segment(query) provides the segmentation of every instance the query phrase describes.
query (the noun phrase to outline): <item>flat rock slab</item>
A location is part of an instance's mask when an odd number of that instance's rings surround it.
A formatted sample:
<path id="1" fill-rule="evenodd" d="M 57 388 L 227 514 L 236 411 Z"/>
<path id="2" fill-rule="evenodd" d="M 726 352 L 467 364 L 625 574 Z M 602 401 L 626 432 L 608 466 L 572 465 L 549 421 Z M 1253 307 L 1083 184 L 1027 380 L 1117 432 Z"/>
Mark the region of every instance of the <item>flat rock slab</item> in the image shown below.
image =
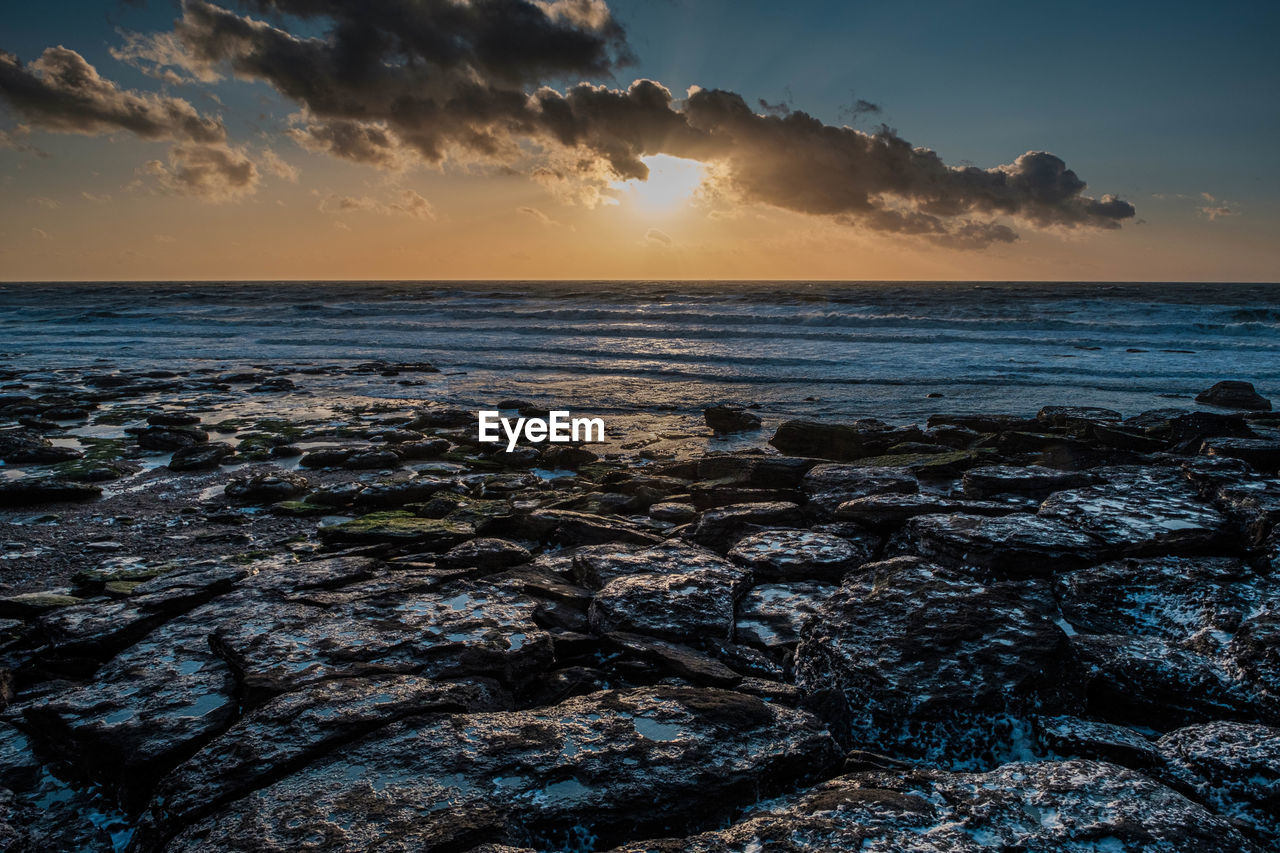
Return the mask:
<path id="1" fill-rule="evenodd" d="M 1139 773 L 1099 761 L 1073 760 L 1060 762 L 1013 763 L 985 773 L 950 773 L 926 770 L 902 773 L 878 772 L 849 774 L 752 812 L 729 828 L 687 838 L 638 842 L 615 848 L 611 853 L 727 853 L 731 851 L 767 851 L 773 853 L 862 850 L 889 853 L 987 853 L 994 850 L 1045 853 L 1082 853 L 1086 851 L 1131 851 L 1137 853 L 1261 853 L 1262 848 L 1252 843 L 1230 821 Z"/>
<path id="2" fill-rule="evenodd" d="M 323 679 L 393 673 L 411 673 L 435 678 L 485 674 L 515 682 L 550 665 L 552 654 L 551 637 L 532 620 L 537 601 L 503 587 L 457 583 L 447 588 L 429 592 L 379 585 L 368 596 L 336 601 L 328 606 L 300 601 L 276 604 L 240 613 L 216 623 L 210 642 L 234 665 L 240 676 L 246 698 L 251 704 Z"/>
<path id="3" fill-rule="evenodd" d="M 950 564 L 977 567 L 1013 577 L 1043 576 L 1096 563 L 1103 552 L 1102 543 L 1094 536 L 1057 519 L 1023 514 L 997 517 L 951 514 L 918 516 L 909 520 L 895 541 L 897 550 Z"/>
<path id="4" fill-rule="evenodd" d="M 869 532 L 856 537 L 842 537 L 814 531 L 781 529 L 764 531 L 749 535 L 738 541 L 727 555 L 731 560 L 750 569 L 756 577 L 768 579 L 817 579 L 838 580 L 846 572 L 868 562 L 879 544 L 879 537 Z"/>
<path id="5" fill-rule="evenodd" d="M 579 582 L 588 587 L 598 589 L 615 579 L 638 574 L 694 574 L 705 571 L 731 572 L 736 570 L 733 564 L 712 551 L 678 539 L 673 539 L 651 547 L 616 545 L 587 546 L 574 552 L 571 569 Z"/>
<path id="6" fill-rule="evenodd" d="M 1174 779 L 1187 786 L 1222 816 L 1241 821 L 1252 829 L 1264 843 L 1280 849 L 1280 728 L 1234 722 L 1216 722 L 1179 729 L 1163 737 L 1156 743 Z"/>
<path id="7" fill-rule="evenodd" d="M 1043 499 L 1054 492 L 1087 486 L 1097 482 L 1097 478 L 1087 472 L 1065 471 L 1038 466 L 1020 466 L 997 465 L 973 468 L 965 472 L 961 482 L 964 493 L 973 498 L 984 499 L 999 495 L 1018 495 L 1033 498 Z"/>
<path id="8" fill-rule="evenodd" d="M 1063 617 L 1077 632 L 1099 634 L 1139 634 L 1159 637 L 1206 654 L 1224 654 L 1232 636 L 1244 620 L 1270 602 L 1280 601 L 1280 586 L 1272 580 L 1255 575 L 1243 562 L 1230 558 L 1162 557 L 1145 559 L 1129 558 L 1071 572 L 1057 577 L 1055 589 Z"/>
<path id="9" fill-rule="evenodd" d="M 1239 459 L 1261 471 L 1275 472 L 1280 466 L 1280 441 L 1270 439 L 1250 438 L 1217 437 L 1206 439 L 1200 450 L 1205 455 Z"/>
<path id="10" fill-rule="evenodd" d="M 1073 716 L 1038 717 L 1034 721 L 1037 742 L 1050 755 L 1109 761 L 1125 767 L 1146 771 L 1163 767 L 1163 758 L 1155 743 L 1132 728 Z"/>
<path id="11" fill-rule="evenodd" d="M 1267 708 L 1251 685 L 1217 660 L 1180 648 L 1158 637 L 1079 634 L 1070 638 L 1075 672 L 1089 715 L 1102 720 L 1166 731 L 1188 724 L 1224 719 L 1254 722 L 1275 717 L 1274 708 Z"/>
<path id="12" fill-rule="evenodd" d="M 590 627 L 598 633 L 631 632 L 676 640 L 699 638 L 731 640 L 733 635 L 735 603 L 752 581 L 748 571 L 736 569 L 729 571 L 704 571 L 680 574 L 640 574 L 617 578 L 604 586 L 596 595 L 589 609 Z"/>
<path id="13" fill-rule="evenodd" d="M 799 641 L 802 626 L 839 587 L 833 584 L 807 581 L 784 583 L 768 583 L 755 586 L 744 596 L 738 606 L 735 634 L 738 641 L 768 648 L 775 648 L 794 645 Z"/>
<path id="14" fill-rule="evenodd" d="M 24 706 L 24 715 L 46 745 L 67 757 L 110 786 L 120 785 L 129 794 L 135 785 L 145 790 L 147 784 L 232 723 L 237 710 L 236 681 L 230 667 L 210 649 L 208 638 L 212 620 L 223 610 L 211 603 L 160 627 L 104 665 L 87 686 Z"/>
<path id="15" fill-rule="evenodd" d="M 990 763 L 1011 735 L 1010 723 L 1055 698 L 1067 656 L 1067 636 L 1033 607 L 1021 585 L 1007 582 L 985 585 L 959 573 L 915 558 L 901 558 L 867 568 L 874 570 L 848 578 L 805 625 L 795 659 L 797 686 L 814 695 L 830 695 L 850 742 L 871 750 L 922 757 L 954 765 Z"/>
<path id="16" fill-rule="evenodd" d="M 919 493 L 913 494 L 897 494 L 889 493 L 865 496 L 841 503 L 835 511 L 836 518 L 855 522 L 877 529 L 896 528 L 911 518 L 921 515 L 955 514 L 999 516 L 1034 511 L 1035 507 L 1020 503 L 956 499 L 934 494 Z"/>
<path id="17" fill-rule="evenodd" d="M 1280 522 L 1280 479 L 1257 479 L 1233 476 L 1227 482 L 1217 487 L 1213 496 L 1215 505 L 1244 528 L 1251 544 L 1257 545 L 1263 543 Z"/>
<path id="18" fill-rule="evenodd" d="M 1142 469 L 1129 476 L 1100 485 L 1055 493 L 1045 500 L 1039 511 L 1040 518 L 1059 520 L 1097 537 L 1109 548 L 1124 554 L 1136 556 L 1202 552 L 1225 537 L 1227 520 L 1218 510 L 1200 500 L 1194 488 L 1176 473 Z"/>
<path id="19" fill-rule="evenodd" d="M 831 514 L 843 503 L 858 498 L 880 494 L 915 494 L 919 489 L 918 479 L 908 469 L 858 466 L 843 464 L 821 464 L 811 469 L 801 482 L 801 489 L 808 499 L 808 506 L 822 513 Z"/>
<path id="20" fill-rule="evenodd" d="M 139 833 L 140 846 L 158 846 L 182 828 L 219 807 L 285 775 L 363 735 L 405 717 L 504 709 L 510 702 L 496 686 L 479 682 L 439 682 L 415 676 L 396 675 L 320 682 L 279 697 L 253 711 L 174 770 L 158 783 Z"/>
<path id="21" fill-rule="evenodd" d="M 509 713 L 459 714 L 425 723 L 398 722 L 236 802 L 178 835 L 167 851 L 297 850 L 310 846 L 334 851 L 466 849 L 485 842 L 559 847 L 577 829 L 606 843 L 727 813 L 769 791 L 832 766 L 839 758 L 834 742 L 814 716 L 751 696 L 709 688 L 658 687 L 596 693 L 547 708 Z"/>
<path id="22" fill-rule="evenodd" d="M 110 655 L 138 640 L 166 620 L 230 590 L 250 574 L 245 568 L 235 566 L 216 565 L 212 566 L 195 566 L 145 581 L 133 588 L 129 597 L 119 601 L 99 601 L 50 611 L 39 619 L 40 627 L 59 654 L 78 653 L 100 656 Z"/>
<path id="23" fill-rule="evenodd" d="M 762 502 L 735 504 L 707 511 L 701 517 L 691 537 L 696 543 L 715 549 L 725 549 L 748 533 L 771 527 L 799 527 L 802 523 L 802 516 L 798 504 L 784 501 Z"/>

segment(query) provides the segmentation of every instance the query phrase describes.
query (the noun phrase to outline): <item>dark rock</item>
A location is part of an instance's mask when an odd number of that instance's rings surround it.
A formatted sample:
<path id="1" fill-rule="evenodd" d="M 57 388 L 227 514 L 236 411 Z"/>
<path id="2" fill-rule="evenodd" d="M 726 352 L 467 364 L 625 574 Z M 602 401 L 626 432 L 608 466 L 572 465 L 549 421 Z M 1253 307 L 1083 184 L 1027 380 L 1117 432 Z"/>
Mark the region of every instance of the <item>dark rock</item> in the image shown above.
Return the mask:
<path id="1" fill-rule="evenodd" d="M 1163 736 L 1157 744 L 1174 779 L 1185 786 L 1225 818 L 1241 822 L 1250 829 L 1263 844 L 1273 848 L 1280 847 L 1280 729 L 1260 725 L 1226 722 L 1215 722 L 1180 729 Z"/>
<path id="2" fill-rule="evenodd" d="M 1241 624 L 1227 647 L 1227 655 L 1233 672 L 1239 672 L 1251 685 L 1268 709 L 1280 708 L 1280 610 L 1273 602 L 1260 612 L 1252 615 Z M 1267 721 L 1275 723 L 1275 714 Z"/>
<path id="3" fill-rule="evenodd" d="M 372 448 L 352 451 L 341 463 L 341 467 L 350 470 L 370 470 L 396 468 L 401 464 L 401 457 L 392 450 Z"/>
<path id="4" fill-rule="evenodd" d="M 1222 539 L 1226 532 L 1226 519 L 1215 508 L 1200 501 L 1195 489 L 1175 472 L 1152 469 L 1137 469 L 1112 478 L 1106 484 L 1055 493 L 1045 500 L 1038 513 L 1041 518 L 1058 520 L 1095 536 L 1109 547 L 1130 555 L 1203 552 Z"/>
<path id="5" fill-rule="evenodd" d="M 172 427 L 191 426 L 199 424 L 200 420 L 199 416 L 186 412 L 159 412 L 147 416 L 147 424 L 154 426 Z"/>
<path id="6" fill-rule="evenodd" d="M 1098 482 L 1098 478 L 1086 472 L 1064 471 L 1036 466 L 1018 466 L 999 465 L 973 468 L 965 472 L 962 482 L 964 493 L 972 498 L 984 499 L 1002 495 L 1016 495 L 1037 499 L 1044 499 L 1054 492 L 1087 486 Z"/>
<path id="7" fill-rule="evenodd" d="M 318 448 L 304 454 L 298 463 L 303 467 L 310 468 L 332 468 L 341 467 L 354 452 L 348 448 Z"/>
<path id="8" fill-rule="evenodd" d="M 231 801 L 303 767 L 329 751 L 388 724 L 410 716 L 500 710 L 510 701 L 492 686 L 481 682 L 438 682 L 409 674 L 320 681 L 279 697 L 250 712 L 227 731 L 163 778 L 155 789 L 135 845 L 142 848 L 157 847 L 187 825 Z"/>
<path id="9" fill-rule="evenodd" d="M 22 711 L 46 748 L 111 787 L 119 788 L 127 800 L 147 790 L 153 780 L 230 724 L 237 710 L 236 682 L 228 666 L 209 647 L 209 620 L 221 609 L 214 602 L 160 627 L 104 665 L 84 687 L 27 704 Z"/>
<path id="10" fill-rule="evenodd" d="M 1108 850 L 1154 853 L 1262 853 L 1229 821 L 1139 773 L 1101 762 L 1074 760 L 1061 762 L 1013 763 L 985 773 L 952 774 L 936 770 L 864 772 L 839 777 L 800 794 L 767 804 L 731 826 L 687 838 L 637 842 L 615 848 L 611 853 L 726 853 L 730 851 L 767 851 L 773 853 L 868 850 L 901 853 L 977 853 L 981 851 L 1031 851 L 1035 853 L 1078 853 Z"/>
<path id="11" fill-rule="evenodd" d="M 170 427 L 152 426 L 140 430 L 137 434 L 138 445 L 144 449 L 160 451 L 174 451 L 194 446 L 208 441 L 208 433 L 203 430 L 187 427 Z"/>
<path id="12" fill-rule="evenodd" d="M 1058 695 L 1068 642 L 1062 630 L 1038 613 L 1021 585 L 1010 583 L 980 584 L 965 576 L 911 557 L 871 566 L 868 573 L 850 576 L 805 625 L 795 659 L 797 685 L 814 696 L 830 695 L 848 741 L 873 750 L 925 758 L 935 762 L 988 764 L 1011 749 L 1028 716 Z"/>
<path id="13" fill-rule="evenodd" d="M 742 573 L 733 564 L 711 551 L 677 539 L 672 539 L 650 547 L 619 545 L 602 545 L 580 548 L 574 553 L 571 566 L 575 578 L 586 587 L 598 589 L 617 578 L 641 574 L 683 574 L 710 571 L 724 573 Z"/>
<path id="14" fill-rule="evenodd" d="M 818 464 L 818 460 L 812 458 L 768 455 L 722 454 L 702 457 L 696 464 L 696 478 L 700 480 L 735 484 L 760 488 L 791 488 L 799 485 L 806 474 Z"/>
<path id="15" fill-rule="evenodd" d="M 98 601 L 62 608 L 44 613 L 39 620 L 40 627 L 54 649 L 63 654 L 84 654 L 92 656 L 109 656 L 142 638 L 154 628 L 176 614 L 191 609 L 232 588 L 250 574 L 247 570 L 237 566 L 197 565 L 139 582 L 124 600 L 108 603 Z"/>
<path id="16" fill-rule="evenodd" d="M 354 505 L 355 499 L 367 486 L 360 482 L 346 482 L 325 486 L 310 493 L 306 497 L 306 502 L 332 507 L 346 507 Z"/>
<path id="17" fill-rule="evenodd" d="M 234 453 L 233 447 L 224 442 L 210 442 L 180 449 L 175 451 L 168 465 L 170 470 L 182 472 L 189 471 L 207 470 L 216 468 L 226 459 Z"/>
<path id="18" fill-rule="evenodd" d="M 1250 545 L 1257 546 L 1263 543 L 1271 531 L 1280 525 L 1280 481 L 1273 479 L 1261 480 L 1229 471 L 1211 491 L 1214 502 L 1219 508 L 1242 528 Z"/>
<path id="19" fill-rule="evenodd" d="M 797 504 L 786 502 L 764 502 L 731 505 L 707 511 L 702 516 L 692 534 L 691 538 L 698 543 L 711 548 L 726 548 L 746 534 L 768 527 L 799 526 L 803 521 Z"/>
<path id="20" fill-rule="evenodd" d="M 1201 453 L 1213 456 L 1241 459 L 1257 470 L 1273 472 L 1280 468 L 1280 441 L 1272 439 L 1260 439 L 1221 437 L 1213 437 L 1205 440 L 1201 448 Z"/>
<path id="21" fill-rule="evenodd" d="M 738 607 L 735 634 L 739 641 L 771 649 L 786 646 L 793 646 L 799 641 L 802 626 L 839 587 L 832 584 L 804 581 L 764 584 L 753 587 L 741 600 Z"/>
<path id="22" fill-rule="evenodd" d="M 589 545 L 615 542 L 641 544 L 655 544 L 661 541 L 661 537 L 637 524 L 621 519 L 565 510 L 537 510 L 529 515 L 530 525 L 545 532 L 545 536 L 551 541 L 567 545 Z"/>
<path id="23" fill-rule="evenodd" d="M 915 427 L 898 428 L 874 419 L 865 419 L 849 424 L 834 424 L 803 420 L 790 420 L 782 423 L 769 443 L 784 453 L 843 461 L 884 454 L 893 445 L 909 441 L 921 441 L 924 435 Z"/>
<path id="24" fill-rule="evenodd" d="M 920 488 L 915 476 L 908 471 L 897 469 L 882 469 L 839 464 L 823 464 L 815 467 L 807 473 L 801 485 L 802 491 L 808 496 L 809 506 L 823 513 L 832 514 L 842 503 L 859 498 L 879 494 L 915 494 Z"/>
<path id="25" fill-rule="evenodd" d="M 950 479 L 977 463 L 979 457 L 971 451 L 961 451 L 913 453 L 898 453 L 863 458 L 852 464 L 879 470 L 885 468 L 909 471 L 920 479 Z"/>
<path id="26" fill-rule="evenodd" d="M 604 635 L 606 640 L 619 649 L 652 661 L 676 675 L 693 683 L 721 687 L 732 687 L 742 682 L 743 676 L 711 656 L 684 645 L 634 634 L 616 632 Z"/>
<path id="27" fill-rule="evenodd" d="M 551 637 L 532 620 L 536 601 L 501 587 L 458 583 L 443 589 L 422 591 L 410 579 L 399 575 L 334 592 L 290 597 L 286 603 L 262 591 L 256 591 L 270 606 L 243 607 L 215 623 L 209 642 L 235 667 L 247 702 L 252 705 L 316 681 L 394 673 L 416 674 L 432 678 L 487 676 L 518 684 L 552 663 Z"/>
<path id="28" fill-rule="evenodd" d="M 1027 511 L 1035 508 L 1018 504 L 949 498 L 935 494 L 899 494 L 887 493 L 862 497 L 840 504 L 835 513 L 837 518 L 860 523 L 872 528 L 893 528 L 918 515 L 950 514 L 985 515 L 998 516 Z"/>
<path id="29" fill-rule="evenodd" d="M 74 448 L 55 446 L 48 440 L 37 434 L 24 430 L 0 430 L 0 461 L 8 465 L 29 464 L 51 464 L 80 458 L 84 455 Z"/>
<path id="30" fill-rule="evenodd" d="M 1076 670 L 1074 677 L 1080 683 L 1088 715 L 1108 721 L 1154 728 L 1163 732 L 1187 724 L 1217 719 L 1256 721 L 1260 710 L 1256 693 L 1246 684 L 1210 658 L 1178 647 L 1159 637 L 1079 634 L 1071 637 L 1071 646 Z"/>
<path id="31" fill-rule="evenodd" d="M 909 520 L 894 543 L 898 551 L 915 554 L 952 565 L 973 566 L 1016 577 L 1043 576 L 1084 566 L 1098 561 L 1102 551 L 1102 543 L 1093 536 L 1056 519 L 1023 515 L 992 517 L 954 514 L 918 516 Z"/>
<path id="32" fill-rule="evenodd" d="M 379 483 L 360 489 L 353 497 L 354 506 L 366 509 L 384 509 L 404 507 L 406 504 L 427 501 L 439 492 L 452 486 L 450 481 L 428 476 L 421 476 L 415 479 L 389 483 Z"/>
<path id="33" fill-rule="evenodd" d="M 403 458 L 409 460 L 420 460 L 437 458 L 447 452 L 451 446 L 448 440 L 441 438 L 433 438 L 399 444 L 398 449 Z"/>
<path id="34" fill-rule="evenodd" d="M 1162 408 L 1164 409 L 1149 410 L 1123 420 L 1121 425 L 1127 428 L 1141 431 L 1153 436 L 1166 437 L 1170 434 L 1175 420 L 1186 415 L 1193 414 L 1190 410 L 1178 408 Z"/>
<path id="35" fill-rule="evenodd" d="M 224 491 L 227 497 L 246 502 L 261 503 L 273 503 L 298 497 L 306 493 L 310 487 L 309 481 L 301 475 L 284 471 L 269 471 L 269 472 L 233 477 L 225 484 Z"/>
<path id="36" fill-rule="evenodd" d="M 1193 412 L 1170 420 L 1168 438 L 1173 452 L 1190 453 L 1197 453 L 1206 438 L 1223 437 L 1251 438 L 1256 436 L 1246 423 L 1242 415 L 1236 414 L 1229 415 L 1204 412 Z"/>
<path id="37" fill-rule="evenodd" d="M 443 567 L 464 567 L 488 570 L 502 569 L 524 564 L 532 559 L 530 552 L 525 548 L 513 542 L 496 538 L 477 538 L 456 545 L 437 559 L 437 565 Z"/>
<path id="38" fill-rule="evenodd" d="M 310 840 L 333 849 L 359 850 L 377 846 L 407 850 L 462 850 L 485 841 L 558 846 L 579 831 L 606 844 L 694 821 L 703 822 L 833 765 L 839 758 L 830 737 L 811 715 L 749 696 L 710 688 L 656 687 L 591 694 L 548 708 L 520 712 L 456 715 L 430 727 L 408 721 L 394 724 L 226 807 L 183 833 L 166 848 L 173 853 L 258 849 L 298 849 Z"/>
<path id="39" fill-rule="evenodd" d="M 1121 560 L 1068 573 L 1057 578 L 1056 591 L 1063 618 L 1077 631 L 1095 634 L 1138 634 L 1160 637 L 1204 653 L 1219 654 L 1242 622 L 1268 602 L 1280 600 L 1280 584 L 1257 577 L 1242 563 L 1235 559 L 1165 557 L 1161 558 Z"/>
<path id="40" fill-rule="evenodd" d="M 594 453 L 584 448 L 568 446 L 556 444 L 548 446 L 542 450 L 539 456 L 539 464 L 545 467 L 553 469 L 576 470 L 583 466 L 598 461 L 599 457 Z"/>
<path id="41" fill-rule="evenodd" d="M 1133 729 L 1114 724 L 1068 716 L 1039 717 L 1034 720 L 1037 739 L 1043 748 L 1053 754 L 1111 762 L 1129 768 L 1147 771 L 1158 769 L 1164 764 L 1159 751 L 1154 743 Z"/>
<path id="42" fill-rule="evenodd" d="M 677 524 L 681 524 L 696 520 L 698 516 L 698 512 L 692 504 L 680 502 L 663 502 L 650 505 L 648 512 L 650 517 L 657 521 L 671 522 Z"/>
<path id="43" fill-rule="evenodd" d="M 675 640 L 703 637 L 731 640 L 733 635 L 735 602 L 750 584 L 750 574 L 742 570 L 720 571 L 713 568 L 683 573 L 645 573 L 616 578 L 603 586 L 593 599 L 589 612 L 591 628 L 598 633 L 623 632 L 639 633 Z"/>
<path id="44" fill-rule="evenodd" d="M 725 405 L 718 405 L 704 409 L 703 413 L 706 423 L 714 432 L 724 434 L 757 430 L 761 428 L 761 420 L 759 416 L 739 406 Z"/>
<path id="45" fill-rule="evenodd" d="M 1270 401 L 1258 394 L 1251 383 L 1233 380 L 1224 380 L 1201 392 L 1195 398 L 1196 402 L 1223 408 L 1254 411 L 1269 411 L 1273 408 Z"/>
<path id="46" fill-rule="evenodd" d="M 868 562 L 879 544 L 879 537 L 865 532 L 857 538 L 844 538 L 814 531 L 781 529 L 764 531 L 749 535 L 738 541 L 727 555 L 731 560 L 750 569 L 755 577 L 762 578 L 791 580 L 800 579 L 839 580 L 846 572 Z"/>

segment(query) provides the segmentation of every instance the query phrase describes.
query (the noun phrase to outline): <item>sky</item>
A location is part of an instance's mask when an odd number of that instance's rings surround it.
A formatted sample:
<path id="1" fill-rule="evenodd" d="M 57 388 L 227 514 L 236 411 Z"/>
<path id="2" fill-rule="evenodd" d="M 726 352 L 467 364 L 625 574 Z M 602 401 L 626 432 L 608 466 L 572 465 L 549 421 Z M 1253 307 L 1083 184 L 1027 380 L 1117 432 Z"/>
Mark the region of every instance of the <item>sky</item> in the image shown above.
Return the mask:
<path id="1" fill-rule="evenodd" d="M 1280 9 L 1273 3 L 1081 2 L 1066 5 L 947 0 L 777 3 L 752 0 L 216 0 L 8 3 L 0 30 L 0 277 L 6 280 L 431 279 L 899 279 L 1280 281 L 1280 52 Z"/>

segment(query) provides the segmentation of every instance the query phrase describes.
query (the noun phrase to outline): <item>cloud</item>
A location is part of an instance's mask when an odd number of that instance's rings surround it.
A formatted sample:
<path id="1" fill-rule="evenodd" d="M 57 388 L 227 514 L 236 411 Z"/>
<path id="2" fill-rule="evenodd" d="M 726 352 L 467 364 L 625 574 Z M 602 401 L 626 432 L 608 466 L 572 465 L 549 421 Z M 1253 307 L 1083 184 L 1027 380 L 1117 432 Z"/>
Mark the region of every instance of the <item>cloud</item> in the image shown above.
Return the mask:
<path id="1" fill-rule="evenodd" d="M 30 201 L 34 204 L 47 209 L 54 210 L 62 207 L 61 202 L 47 197 L 31 197 Z"/>
<path id="2" fill-rule="evenodd" d="M 227 136 L 221 121 L 201 116 L 190 103 L 182 99 L 123 89 L 98 74 L 97 70 L 75 51 L 60 46 L 47 48 L 38 59 L 24 66 L 14 55 L 0 52 L 0 96 L 33 127 L 56 132 L 90 135 L 126 131 L 145 139 L 185 140 L 203 143 L 222 142 Z"/>
<path id="3" fill-rule="evenodd" d="M 323 200 L 320 205 L 320 210 L 327 213 L 340 214 L 358 212 L 368 212 L 386 215 L 399 214 L 426 220 L 435 218 L 434 210 L 428 200 L 412 189 L 403 189 L 391 201 L 383 201 L 366 196 L 341 196 L 333 195 Z"/>
<path id="4" fill-rule="evenodd" d="M 1221 218 L 1241 215 L 1239 210 L 1232 206 L 1229 202 L 1216 198 L 1208 192 L 1202 192 L 1199 199 L 1205 203 L 1198 208 L 1200 214 L 1207 217 L 1212 221 Z"/>
<path id="5" fill-rule="evenodd" d="M 28 125 L 20 125 L 11 131 L 0 129 L 0 148 L 33 154 L 38 157 L 45 158 L 51 157 L 48 153 L 22 140 L 31 131 Z"/>
<path id="6" fill-rule="evenodd" d="M 87 191 L 82 191 L 80 195 L 82 199 L 91 203 L 98 204 L 106 203 L 111 201 L 111 196 L 108 194 L 94 194 Z"/>
<path id="7" fill-rule="evenodd" d="M 52 239 L 49 233 L 37 227 L 33 227 L 31 230 L 32 237 L 39 240 L 48 240 Z"/>
<path id="8" fill-rule="evenodd" d="M 185 143 L 172 147 L 167 162 L 156 160 L 148 162 L 143 168 L 144 173 L 154 178 L 163 190 L 171 193 L 198 197 L 213 202 L 224 202 L 236 200 L 256 192 L 260 176 L 256 164 L 240 150 L 226 145 L 212 145 Z"/>
<path id="9" fill-rule="evenodd" d="M 833 218 L 840 223 L 970 248 L 1017 240 L 1016 228 L 1115 228 L 1136 214 L 1132 204 L 1110 195 L 1090 196 L 1078 175 L 1051 152 L 1032 151 L 996 167 L 948 166 L 934 150 L 913 145 L 885 125 L 871 132 L 825 123 L 787 104 L 762 103 L 759 113 L 738 93 L 694 87 L 680 100 L 655 80 L 638 80 L 623 89 L 584 82 L 557 89 L 556 82 L 609 78 L 633 59 L 623 32 L 602 0 L 393 0 L 365 5 L 339 0 L 250 0 L 245 4 L 276 23 L 235 12 L 205 0 L 185 0 L 172 33 L 127 38 L 118 55 L 158 76 L 190 81 L 226 77 L 265 82 L 300 108 L 287 135 L 305 149 L 388 170 L 455 160 L 490 163 L 529 174 L 564 199 L 593 204 L 610 202 L 609 182 L 648 177 L 645 157 L 662 154 L 702 161 L 713 175 L 708 190 L 722 199 Z M 151 134 L 191 133 L 205 122 L 182 100 L 124 93 L 106 82 L 101 100 L 113 103 L 126 95 L 140 100 L 140 113 L 156 117 L 134 125 Z M 33 65 L 25 78 L 43 85 L 42 97 L 56 105 L 60 89 L 82 90 Z M 67 111 L 30 96 L 25 117 L 54 124 Z M 120 126 L 121 111 L 103 108 L 77 120 L 89 127 Z M 880 105 L 856 98 L 845 112 L 851 120 L 879 113 Z M 64 48 L 50 48 L 48 65 L 70 61 Z"/>
<path id="10" fill-rule="evenodd" d="M 274 150 L 267 148 L 262 150 L 260 160 L 263 169 L 275 176 L 284 180 L 295 183 L 299 180 L 300 170 L 280 157 Z"/>

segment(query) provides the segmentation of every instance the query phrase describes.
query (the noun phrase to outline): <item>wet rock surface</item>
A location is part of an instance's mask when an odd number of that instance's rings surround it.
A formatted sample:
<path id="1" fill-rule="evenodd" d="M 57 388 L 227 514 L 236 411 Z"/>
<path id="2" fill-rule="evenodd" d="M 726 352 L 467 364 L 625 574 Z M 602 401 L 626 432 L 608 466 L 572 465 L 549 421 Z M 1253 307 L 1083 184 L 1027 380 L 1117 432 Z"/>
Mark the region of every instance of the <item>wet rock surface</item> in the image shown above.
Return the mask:
<path id="1" fill-rule="evenodd" d="M 332 401 L 309 390 L 316 377 L 426 375 L 423 366 L 370 363 L 358 367 L 231 365 L 152 377 L 107 368 L 18 376 L 0 402 L 0 848 L 25 851 L 334 850 L 799 850 L 1256 851 L 1277 847 L 1277 726 L 1280 722 L 1280 491 L 1268 414 L 1178 409 L 1135 414 L 1068 406 L 1005 416 L 936 416 L 921 428 L 873 421 L 783 423 L 771 437 L 750 409 L 727 406 L 658 421 L 605 446 L 480 446 L 469 410 L 388 399 Z"/>

